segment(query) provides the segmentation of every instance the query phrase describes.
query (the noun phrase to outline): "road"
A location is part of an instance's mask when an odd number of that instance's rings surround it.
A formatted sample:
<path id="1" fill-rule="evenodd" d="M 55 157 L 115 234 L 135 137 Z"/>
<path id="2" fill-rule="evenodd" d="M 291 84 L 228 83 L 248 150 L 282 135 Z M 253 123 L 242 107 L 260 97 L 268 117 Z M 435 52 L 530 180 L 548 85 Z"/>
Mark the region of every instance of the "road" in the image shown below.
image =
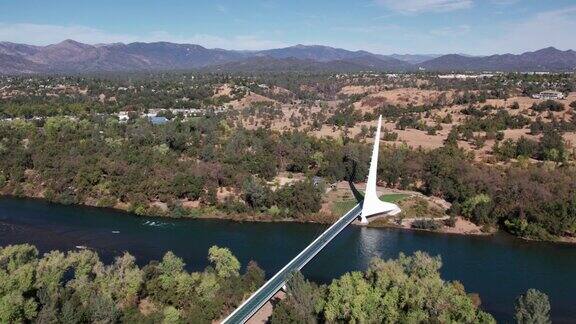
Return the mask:
<path id="1" fill-rule="evenodd" d="M 294 258 L 283 268 L 270 279 L 258 290 L 252 295 L 222 322 L 224 324 L 231 324 L 244 323 L 257 311 L 278 291 L 284 286 L 290 274 L 301 269 L 313 258 L 336 236 L 359 216 L 362 210 L 362 205 L 358 204 L 325 231 L 299 254 Z"/>

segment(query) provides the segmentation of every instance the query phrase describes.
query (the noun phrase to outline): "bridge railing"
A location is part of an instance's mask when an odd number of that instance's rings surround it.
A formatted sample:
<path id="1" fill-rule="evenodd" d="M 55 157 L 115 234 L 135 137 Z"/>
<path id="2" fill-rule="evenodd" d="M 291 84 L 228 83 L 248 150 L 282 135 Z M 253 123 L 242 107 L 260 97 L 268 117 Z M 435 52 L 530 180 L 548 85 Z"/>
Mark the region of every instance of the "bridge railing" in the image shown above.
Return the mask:
<path id="1" fill-rule="evenodd" d="M 360 215 L 362 205 L 358 204 L 327 229 L 287 264 L 262 286 L 246 300 L 227 317 L 221 322 L 224 324 L 230 324 L 245 323 L 257 311 L 284 286 L 288 275 L 297 270 L 300 270 L 305 265 L 314 257 L 337 235 L 349 224 L 353 221 Z M 326 237 L 327 233 L 331 235 Z"/>

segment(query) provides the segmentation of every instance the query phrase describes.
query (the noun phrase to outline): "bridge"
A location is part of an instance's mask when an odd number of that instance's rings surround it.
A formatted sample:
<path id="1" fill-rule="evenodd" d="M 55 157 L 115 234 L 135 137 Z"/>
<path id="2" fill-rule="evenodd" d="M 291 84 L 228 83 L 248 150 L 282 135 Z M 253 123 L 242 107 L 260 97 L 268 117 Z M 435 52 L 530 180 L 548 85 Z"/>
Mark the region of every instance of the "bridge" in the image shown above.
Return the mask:
<path id="1" fill-rule="evenodd" d="M 400 212 L 399 207 L 394 204 L 381 201 L 377 196 L 376 187 L 377 166 L 378 158 L 381 123 L 381 115 L 378 122 L 367 183 L 365 195 L 360 202 L 326 230 L 286 265 L 245 301 L 222 322 L 224 324 L 230 324 L 245 323 L 251 317 L 271 298 L 284 286 L 292 273 L 300 270 L 311 260 L 346 227 L 355 220 L 359 218 L 362 224 L 368 224 L 368 217 L 379 214 L 394 215 Z"/>

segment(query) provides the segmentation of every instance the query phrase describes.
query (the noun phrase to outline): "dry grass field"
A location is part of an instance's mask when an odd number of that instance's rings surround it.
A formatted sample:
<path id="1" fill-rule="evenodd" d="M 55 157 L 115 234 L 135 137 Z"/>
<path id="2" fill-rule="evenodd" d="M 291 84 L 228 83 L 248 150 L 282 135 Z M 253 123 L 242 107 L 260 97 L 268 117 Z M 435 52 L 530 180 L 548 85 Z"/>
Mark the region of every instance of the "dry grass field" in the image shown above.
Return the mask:
<path id="1" fill-rule="evenodd" d="M 279 114 L 271 119 L 268 113 L 265 117 L 252 116 L 247 117 L 239 116 L 237 120 L 250 129 L 265 127 L 280 131 L 299 130 L 318 137 L 330 137 L 337 138 L 343 136 L 355 137 L 362 135 L 366 141 L 371 141 L 371 137 L 361 133 L 363 129 L 369 129 L 374 126 L 378 107 L 391 105 L 406 109 L 410 106 L 421 106 L 436 103 L 440 107 L 430 110 L 428 114 L 414 113 L 424 124 L 430 127 L 440 124 L 441 128 L 433 133 L 413 128 L 400 129 L 396 126 L 397 118 L 385 118 L 384 129 L 397 134 L 397 139 L 387 141 L 388 144 L 407 145 L 414 148 L 433 149 L 443 146 L 446 139 L 452 128 L 465 122 L 468 117 L 461 111 L 468 106 L 451 104 L 457 91 L 453 90 L 442 91 L 426 90 L 410 87 L 393 88 L 389 83 L 379 85 L 350 85 L 342 87 L 338 94 L 338 98 L 331 100 L 317 100 L 313 102 L 295 101 L 288 103 L 282 103 L 262 95 L 250 92 L 240 99 L 232 101 L 229 105 L 240 111 L 255 104 L 274 108 Z M 559 121 L 570 121 L 575 111 L 568 105 L 576 99 L 576 92 L 572 92 L 564 99 L 558 101 L 564 105 L 565 109 L 559 112 L 535 112 L 530 107 L 543 101 L 525 96 L 513 96 L 507 99 L 489 99 L 476 105 L 480 107 L 488 104 L 496 109 L 504 109 L 511 116 L 521 115 L 533 121 L 540 119 L 547 123 L 553 118 Z M 361 115 L 372 114 L 370 119 L 357 121 L 352 127 L 334 126 L 325 121 L 337 112 L 338 107 L 349 102 L 356 113 Z M 475 152 L 477 159 L 485 159 L 491 155 L 491 149 L 496 141 L 488 137 L 481 148 L 463 139 L 458 142 L 459 146 Z M 532 135 L 528 126 L 520 129 L 506 129 L 502 131 L 504 139 L 517 140 L 522 137 L 536 140 L 542 135 Z M 569 148 L 576 149 L 576 132 L 565 132 L 563 136 Z M 279 87 L 272 87 L 269 92 L 290 95 L 290 91 Z M 325 122 L 319 125 L 314 125 L 314 118 L 319 115 L 323 116 Z M 229 88 L 223 85 L 218 91 L 219 95 L 229 93 Z M 438 120 L 450 115 L 452 123 L 438 123 Z M 518 103 L 519 109 L 510 108 L 514 103 Z M 346 101 L 350 98 L 355 98 L 353 102 Z M 476 136 L 484 136 L 481 131 Z"/>

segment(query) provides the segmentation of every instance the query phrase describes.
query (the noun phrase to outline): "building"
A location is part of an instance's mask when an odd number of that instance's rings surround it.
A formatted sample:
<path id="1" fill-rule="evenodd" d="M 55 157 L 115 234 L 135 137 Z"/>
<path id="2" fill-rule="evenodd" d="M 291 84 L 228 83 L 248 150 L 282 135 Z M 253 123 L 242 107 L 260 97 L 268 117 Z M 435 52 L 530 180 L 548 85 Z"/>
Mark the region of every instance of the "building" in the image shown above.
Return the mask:
<path id="1" fill-rule="evenodd" d="M 148 118 L 151 123 L 155 125 L 161 125 L 165 124 L 169 121 L 166 117 L 156 116 L 149 116 Z"/>
<path id="2" fill-rule="evenodd" d="M 128 121 L 130 118 L 129 113 L 126 111 L 120 111 L 118 114 L 119 121 L 124 123 Z"/>
<path id="3" fill-rule="evenodd" d="M 543 99 L 547 100 L 552 99 L 564 99 L 564 95 L 562 92 L 551 90 L 545 90 L 547 91 L 543 91 L 538 94 L 534 94 L 532 97 L 535 99 Z"/>

